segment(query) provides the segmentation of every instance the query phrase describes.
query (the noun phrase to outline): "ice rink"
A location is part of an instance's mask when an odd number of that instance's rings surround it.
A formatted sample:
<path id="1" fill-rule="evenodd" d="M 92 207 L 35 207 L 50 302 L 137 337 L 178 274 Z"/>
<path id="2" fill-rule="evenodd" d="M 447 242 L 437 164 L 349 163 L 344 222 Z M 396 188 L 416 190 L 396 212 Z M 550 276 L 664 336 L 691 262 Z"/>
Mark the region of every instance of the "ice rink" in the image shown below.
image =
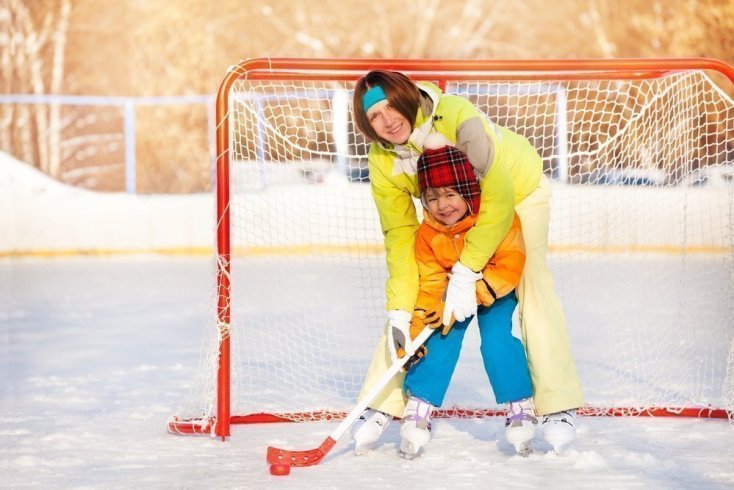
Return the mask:
<path id="1" fill-rule="evenodd" d="M 581 418 L 577 443 L 566 454 L 556 455 L 537 437 L 534 454 L 527 459 L 516 456 L 504 440 L 502 418 L 436 420 L 433 439 L 423 456 L 411 462 L 397 458 L 398 424 L 391 425 L 381 446 L 368 456 L 356 457 L 346 436 L 318 467 L 294 468 L 288 477 L 271 477 L 264 456 L 268 444 L 297 449 L 315 448 L 334 427 L 334 423 L 270 424 L 234 426 L 232 436 L 224 443 L 209 437 L 174 436 L 166 432 L 166 419 L 181 407 L 197 376 L 202 339 L 211 314 L 212 263 L 210 259 L 140 256 L 115 258 L 7 259 L 0 261 L 0 320 L 2 391 L 0 395 L 0 465 L 3 488 L 427 488 L 733 488 L 734 429 L 724 420 L 641 418 Z M 619 387 L 597 383 L 612 358 L 625 362 L 624 352 L 609 352 L 603 338 L 585 334 L 584 324 L 605 322 L 594 331 L 630 328 L 618 321 L 643 315 L 665 319 L 666 305 L 656 298 L 631 298 L 629 312 L 601 316 L 598 295 L 592 302 L 590 286 L 578 289 L 559 283 L 563 295 L 580 295 L 573 302 L 587 307 L 568 311 L 572 341 L 588 398 L 619 397 Z M 686 345 L 680 350 L 691 363 L 716 362 L 700 370 L 705 379 L 679 379 L 678 360 L 655 360 L 671 369 L 665 385 L 652 389 L 687 391 L 686 382 L 709 387 L 723 381 L 728 348 L 721 339 L 732 339 L 732 325 L 712 325 L 698 308 L 692 328 L 699 330 L 699 345 Z M 607 265 L 597 259 L 558 263 L 555 267 L 587 267 L 589 280 L 615 289 L 635 263 L 614 261 Z M 254 283 L 245 291 L 259 307 L 255 321 L 263 321 L 269 308 L 287 308 L 280 297 L 257 296 Z M 697 264 L 696 270 L 709 269 L 704 277 L 728 277 L 715 262 Z M 685 301 L 687 288 L 671 286 L 674 291 L 665 301 Z M 646 375 L 644 365 L 633 372 L 623 367 L 617 379 Z M 660 320 L 663 330 L 652 342 L 676 341 Z M 670 272 L 670 264 L 660 258 L 660 269 Z M 709 283 L 705 290 L 716 295 L 717 285 Z M 461 373 L 456 372 L 457 390 L 462 390 Z M 298 277 L 308 280 L 309 263 Z M 275 276 L 297 277 L 281 270 Z M 343 315 L 349 317 L 349 305 L 345 303 Z M 330 291 L 327 280 L 318 288 Z M 355 362 L 355 376 L 363 369 Z"/>

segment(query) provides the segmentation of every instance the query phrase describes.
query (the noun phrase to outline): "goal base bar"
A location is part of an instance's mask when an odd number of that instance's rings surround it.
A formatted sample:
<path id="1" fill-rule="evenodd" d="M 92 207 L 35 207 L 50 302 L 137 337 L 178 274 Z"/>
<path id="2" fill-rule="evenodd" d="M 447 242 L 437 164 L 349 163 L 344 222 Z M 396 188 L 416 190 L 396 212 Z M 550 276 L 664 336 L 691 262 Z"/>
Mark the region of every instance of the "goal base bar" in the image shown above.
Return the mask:
<path id="1" fill-rule="evenodd" d="M 726 409 L 710 407 L 605 407 L 585 406 L 577 410 L 577 415 L 589 417 L 677 417 L 719 419 L 728 419 L 730 416 Z M 347 416 L 347 412 L 335 411 L 316 411 L 314 412 L 268 413 L 258 413 L 243 415 L 235 415 L 230 418 L 230 424 L 250 424 L 317 421 L 341 421 Z M 216 435 L 213 430 L 216 424 L 216 418 L 196 418 L 186 419 L 173 416 L 168 423 L 168 431 L 174 434 L 189 435 Z M 506 416 L 505 409 L 472 409 L 448 408 L 436 410 L 433 414 L 433 418 L 476 418 Z"/>

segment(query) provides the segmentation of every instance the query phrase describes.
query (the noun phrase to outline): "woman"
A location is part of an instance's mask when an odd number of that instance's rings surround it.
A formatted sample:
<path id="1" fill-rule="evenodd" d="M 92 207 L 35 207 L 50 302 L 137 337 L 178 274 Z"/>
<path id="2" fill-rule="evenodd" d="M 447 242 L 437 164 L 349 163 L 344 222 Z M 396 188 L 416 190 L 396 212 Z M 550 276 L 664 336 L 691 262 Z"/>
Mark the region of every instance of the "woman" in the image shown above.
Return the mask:
<path id="1" fill-rule="evenodd" d="M 443 323 L 449 325 L 452 316 L 461 321 L 476 314 L 476 271 L 481 271 L 509 230 L 515 213 L 520 217 L 527 253 L 525 269 L 518 289 L 523 342 L 526 346 L 537 414 L 543 416 L 541 428 L 546 440 L 558 449 L 575 439 L 575 409 L 583 404 L 583 397 L 570 346 L 565 319 L 546 261 L 550 195 L 549 181 L 542 173 L 542 162 L 537 152 L 524 137 L 494 124 L 468 100 L 459 96 L 443 94 L 436 85 L 426 82 L 414 83 L 402 73 L 376 70 L 362 77 L 355 86 L 353 108 L 356 126 L 372 142 L 368 156 L 371 189 L 378 211 L 384 236 L 389 276 L 386 286 L 388 318 L 387 338 L 378 343 L 363 386 L 361 398 L 385 371 L 409 338 L 409 326 L 418 291 L 418 272 L 414 252 L 415 234 L 419 224 L 412 198 L 420 193 L 416 176 L 416 164 L 427 134 L 438 132 L 466 154 L 480 183 L 481 204 L 475 227 L 466 234 L 465 245 L 447 286 Z M 363 423 L 355 433 L 356 453 L 365 452 L 377 441 L 393 417 L 401 415 L 405 404 L 401 376 L 397 376 L 363 415 Z"/>

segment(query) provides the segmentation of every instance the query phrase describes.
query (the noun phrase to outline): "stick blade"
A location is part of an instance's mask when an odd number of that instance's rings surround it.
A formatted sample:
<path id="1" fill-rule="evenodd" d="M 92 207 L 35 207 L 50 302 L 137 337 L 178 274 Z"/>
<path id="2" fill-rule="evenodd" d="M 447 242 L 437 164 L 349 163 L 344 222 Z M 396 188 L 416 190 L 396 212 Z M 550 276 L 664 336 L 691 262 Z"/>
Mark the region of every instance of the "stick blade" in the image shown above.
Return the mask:
<path id="1" fill-rule="evenodd" d="M 319 464 L 337 442 L 330 437 L 327 437 L 319 448 L 300 451 L 294 451 L 270 447 L 267 448 L 267 462 L 270 464 L 287 464 L 293 467 L 301 467 Z"/>

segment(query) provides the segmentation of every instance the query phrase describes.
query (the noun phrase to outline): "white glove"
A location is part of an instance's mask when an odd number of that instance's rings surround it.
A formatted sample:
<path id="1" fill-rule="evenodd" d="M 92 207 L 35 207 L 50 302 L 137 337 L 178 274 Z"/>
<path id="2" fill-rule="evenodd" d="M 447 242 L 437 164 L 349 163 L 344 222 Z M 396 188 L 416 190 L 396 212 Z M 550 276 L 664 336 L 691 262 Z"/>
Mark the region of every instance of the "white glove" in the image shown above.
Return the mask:
<path id="1" fill-rule="evenodd" d="M 465 266 L 460 262 L 456 262 L 452 268 L 452 273 L 450 277 L 446 292 L 446 297 L 443 318 L 443 324 L 447 326 L 451 324 L 451 318 L 452 314 L 457 321 L 462 321 L 476 314 L 477 310 L 476 287 L 476 281 L 482 278 L 482 273 L 473 271 Z"/>
<path id="2" fill-rule="evenodd" d="M 403 310 L 390 310 L 388 313 L 388 331 L 387 336 L 388 348 L 391 356 L 392 362 L 396 362 L 399 357 L 403 357 L 406 353 L 412 355 L 413 351 L 412 342 L 410 334 L 410 322 L 413 314 Z"/>

